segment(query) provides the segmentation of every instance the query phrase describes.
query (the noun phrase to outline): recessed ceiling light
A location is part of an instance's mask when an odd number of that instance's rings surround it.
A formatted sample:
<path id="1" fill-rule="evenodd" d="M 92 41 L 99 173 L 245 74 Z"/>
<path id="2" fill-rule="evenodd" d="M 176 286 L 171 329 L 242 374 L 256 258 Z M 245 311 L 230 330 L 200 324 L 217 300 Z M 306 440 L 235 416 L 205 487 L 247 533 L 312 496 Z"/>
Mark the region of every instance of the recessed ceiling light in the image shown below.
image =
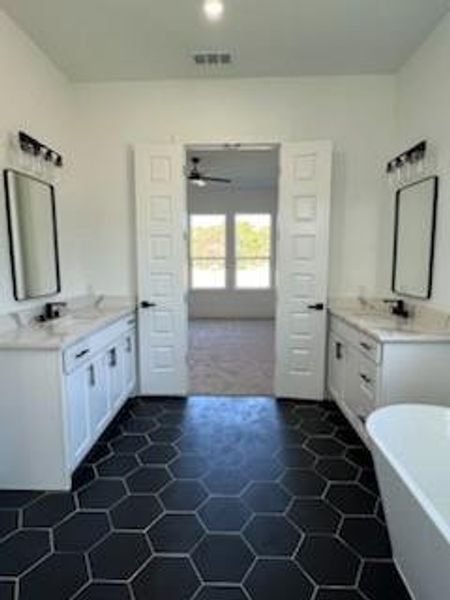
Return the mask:
<path id="1" fill-rule="evenodd" d="M 224 5 L 222 0 L 204 0 L 203 9 L 206 16 L 209 20 L 214 22 L 218 21 L 222 18 L 224 11 Z"/>

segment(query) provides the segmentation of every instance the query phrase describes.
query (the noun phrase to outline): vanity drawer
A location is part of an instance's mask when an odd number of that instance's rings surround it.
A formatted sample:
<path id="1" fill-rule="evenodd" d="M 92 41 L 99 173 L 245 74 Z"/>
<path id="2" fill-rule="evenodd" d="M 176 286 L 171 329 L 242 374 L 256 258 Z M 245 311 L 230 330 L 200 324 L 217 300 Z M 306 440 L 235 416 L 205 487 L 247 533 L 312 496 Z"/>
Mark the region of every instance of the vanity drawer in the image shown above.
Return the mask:
<path id="1" fill-rule="evenodd" d="M 66 373 L 70 373 L 75 369 L 94 357 L 97 353 L 117 340 L 125 333 L 130 330 L 135 328 L 136 324 L 136 318 L 135 314 L 131 314 L 93 333 L 65 350 L 63 358 L 64 370 Z"/>
<path id="2" fill-rule="evenodd" d="M 381 349 L 379 344 L 371 337 L 361 332 L 358 332 L 358 336 L 357 343 L 359 349 L 366 356 L 376 363 L 380 363 L 381 353 Z"/>

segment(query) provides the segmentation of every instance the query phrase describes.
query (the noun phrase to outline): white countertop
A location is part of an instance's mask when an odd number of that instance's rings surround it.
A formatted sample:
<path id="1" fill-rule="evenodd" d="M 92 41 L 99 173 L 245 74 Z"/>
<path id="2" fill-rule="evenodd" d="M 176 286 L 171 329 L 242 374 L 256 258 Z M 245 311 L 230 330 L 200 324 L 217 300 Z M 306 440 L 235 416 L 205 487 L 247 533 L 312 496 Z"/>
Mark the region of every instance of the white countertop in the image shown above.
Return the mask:
<path id="1" fill-rule="evenodd" d="M 19 326 L 14 329 L 0 333 L 0 350 L 62 350 L 87 337 L 99 330 L 132 313 L 136 308 L 134 304 L 128 303 L 123 305 L 97 307 L 91 306 L 72 311 L 67 315 L 55 320 L 44 323 L 35 323 L 28 325 Z"/>
<path id="2" fill-rule="evenodd" d="M 345 322 L 378 341 L 384 343 L 441 343 L 450 342 L 450 319 L 435 320 L 411 317 L 406 319 L 385 313 L 380 313 L 368 311 L 364 312 L 350 309 L 330 307 L 329 310 L 330 314 L 341 319 Z"/>

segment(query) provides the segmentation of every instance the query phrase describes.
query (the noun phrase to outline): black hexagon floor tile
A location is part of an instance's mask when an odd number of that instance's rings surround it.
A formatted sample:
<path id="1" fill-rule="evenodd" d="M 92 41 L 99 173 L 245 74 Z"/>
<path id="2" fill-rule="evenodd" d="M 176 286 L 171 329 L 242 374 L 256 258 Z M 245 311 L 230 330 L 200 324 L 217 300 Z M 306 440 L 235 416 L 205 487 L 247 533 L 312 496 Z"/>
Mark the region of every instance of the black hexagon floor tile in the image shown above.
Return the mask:
<path id="1" fill-rule="evenodd" d="M 152 444 L 139 452 L 138 455 L 142 463 L 147 464 L 163 465 L 171 462 L 178 454 L 178 452 L 173 445 L 169 444 Z"/>
<path id="2" fill-rule="evenodd" d="M 314 600 L 366 600 L 356 589 L 346 588 L 321 588 L 318 592 Z"/>
<path id="3" fill-rule="evenodd" d="M 177 427 L 166 426 L 162 426 L 153 430 L 148 434 L 151 440 L 155 443 L 169 443 L 174 442 L 181 437 L 182 433 L 181 429 Z"/>
<path id="4" fill-rule="evenodd" d="M 207 493 L 201 483 L 194 481 L 189 481 L 177 480 L 169 484 L 160 495 L 163 504 L 167 510 L 174 511 L 191 511 L 196 509 L 204 500 L 207 497 Z"/>
<path id="5" fill-rule="evenodd" d="M 108 508 L 120 500 L 126 493 L 125 487 L 121 481 L 97 479 L 93 482 L 78 492 L 79 503 L 82 508 L 88 508 L 97 509 Z"/>
<path id="6" fill-rule="evenodd" d="M 110 529 L 108 519 L 106 513 L 98 512 L 76 512 L 54 529 L 54 542 L 56 551 L 60 552 L 81 553 L 85 552 L 108 533 Z"/>
<path id="7" fill-rule="evenodd" d="M 0 581 L 0 598 L 3 600 L 14 600 L 15 596 L 15 582 L 11 581 Z"/>
<path id="8" fill-rule="evenodd" d="M 130 533 L 114 532 L 109 535 L 89 553 L 89 559 L 94 579 L 119 581 L 119 580 L 129 580 L 139 568 L 150 558 L 151 552 L 145 536 L 141 533 Z"/>
<path id="9" fill-rule="evenodd" d="M 227 495 L 237 495 L 241 493 L 248 483 L 248 480 L 241 469 L 233 468 L 223 468 L 212 469 L 203 480 L 205 486 L 211 493 Z"/>
<path id="10" fill-rule="evenodd" d="M 134 456 L 125 454 L 123 455 L 119 454 L 106 458 L 97 464 L 97 470 L 100 476 L 107 477 L 123 477 L 135 470 L 140 465 Z"/>
<path id="11" fill-rule="evenodd" d="M 192 555 L 193 560 L 205 582 L 232 582 L 237 583 L 241 582 L 252 563 L 254 558 L 253 554 L 243 540 L 241 536 L 233 534 L 209 534 L 198 545 Z"/>
<path id="12" fill-rule="evenodd" d="M 38 598 L 50 598 L 53 600 L 69 600 L 88 580 L 88 574 L 85 560 L 82 555 L 74 554 L 56 554 L 51 555 L 21 578 L 19 585 L 19 596 L 20 600 L 35 600 Z"/>
<path id="13" fill-rule="evenodd" d="M 63 600 L 268 600 L 283 594 L 283 600 L 328 600 L 406 600 L 407 594 L 391 560 L 388 538 L 370 453 L 365 449 L 334 404 L 275 400 L 270 398 L 232 398 L 192 397 L 188 401 L 141 398 L 130 400 L 74 474 L 72 494 L 0 490 L 0 599 L 11 600 L 12 589 L 19 600 L 46 597 Z M 360 565 L 364 560 L 360 588 L 355 588 L 354 564 Z M 88 579 L 88 574 L 103 580 Z M 337 563 L 339 575 L 332 570 Z"/>
<path id="14" fill-rule="evenodd" d="M 218 497 L 210 497 L 199 511 L 199 515 L 208 530 L 217 532 L 232 531 L 239 531 L 245 524 L 251 516 L 251 512 L 247 506 L 238 498 L 234 497 Z"/>
<path id="15" fill-rule="evenodd" d="M 377 497 L 371 493 L 365 490 L 357 484 L 352 483 L 344 484 L 336 484 L 332 483 L 326 493 L 327 500 L 343 513 L 350 515 L 373 514 L 376 507 Z"/>
<path id="16" fill-rule="evenodd" d="M 313 586 L 294 561 L 285 559 L 264 559 L 257 561 L 247 576 L 244 582 L 244 586 L 252 600 L 272 600 L 282 595 L 283 600 L 311 600 L 314 590 Z"/>
<path id="17" fill-rule="evenodd" d="M 149 529 L 148 536 L 156 553 L 186 553 L 190 551 L 201 538 L 205 532 L 200 522 L 195 514 L 173 513 L 166 513 Z"/>
<path id="18" fill-rule="evenodd" d="M 72 494 L 66 493 L 51 493 L 40 498 L 33 503 L 24 510 L 23 519 L 23 523 L 25 527 L 36 527 L 34 528 L 52 527 L 63 519 L 68 515 L 75 510 L 75 503 Z"/>
<path id="19" fill-rule="evenodd" d="M 345 446 L 338 441 L 330 437 L 312 437 L 305 443 L 305 448 L 320 456 L 331 457 L 335 457 L 343 455 L 345 450 Z"/>
<path id="20" fill-rule="evenodd" d="M 323 478 L 312 470 L 304 469 L 288 469 L 279 482 L 293 495 L 299 497 L 320 497 L 326 488 L 327 483 Z"/>
<path id="21" fill-rule="evenodd" d="M 166 468 L 160 466 L 156 467 L 141 467 L 126 478 L 126 482 L 129 489 L 132 493 L 156 493 L 168 483 L 171 479 L 171 478 Z"/>
<path id="22" fill-rule="evenodd" d="M 111 442 L 110 445 L 115 453 L 120 454 L 134 454 L 144 447 L 148 445 L 148 441 L 146 437 L 142 435 L 122 435 Z"/>
<path id="23" fill-rule="evenodd" d="M 127 585 L 114 583 L 90 583 L 78 594 L 76 596 L 73 600 L 131 600 L 130 592 Z"/>
<path id="24" fill-rule="evenodd" d="M 184 455 L 172 461 L 168 467 L 174 478 L 181 479 L 194 479 L 199 478 L 205 474 L 208 470 L 208 463 L 206 459 L 197 455 Z"/>
<path id="25" fill-rule="evenodd" d="M 187 558 L 175 557 L 165 557 L 155 556 L 148 563 L 132 581 L 132 586 L 134 594 L 136 600 L 185 600 L 189 600 L 200 586 L 200 582 L 190 562 Z"/>
<path id="26" fill-rule="evenodd" d="M 76 491 L 80 489 L 95 479 L 96 475 L 93 466 L 87 464 L 83 464 L 76 470 L 72 476 L 72 492 Z"/>
<path id="27" fill-rule="evenodd" d="M 359 471 L 357 467 L 346 460 L 342 458 L 320 458 L 315 466 L 315 470 L 323 477 L 329 481 L 354 481 L 358 475 Z"/>
<path id="28" fill-rule="evenodd" d="M 292 555 L 296 549 L 301 539 L 301 535 L 297 529 L 284 517 L 276 515 L 256 515 L 244 529 L 243 534 L 257 556 L 280 557 L 287 557 Z"/>
<path id="29" fill-rule="evenodd" d="M 22 508 L 29 504 L 33 501 L 42 496 L 42 492 L 25 491 L 5 490 L 0 490 L 0 509 L 11 508 Z"/>
<path id="30" fill-rule="evenodd" d="M 310 576 L 318 585 L 353 586 L 356 584 L 356 579 L 360 563 L 359 557 L 336 537 L 332 536 L 316 535 L 306 536 L 295 559 L 299 564 Z"/>
<path id="31" fill-rule="evenodd" d="M 291 497 L 278 483 L 264 482 L 260 482 L 258 483 L 254 483 L 248 488 L 243 496 L 243 498 L 249 507 L 255 512 L 274 513 L 284 512 L 290 501 Z"/>
<path id="32" fill-rule="evenodd" d="M 389 561 L 387 562 L 370 562 L 364 564 L 359 583 L 359 587 L 369 600 L 410 600 L 410 597 L 393 563 Z"/>
<path id="33" fill-rule="evenodd" d="M 161 504 L 156 496 L 148 494 L 144 495 L 131 494 L 119 502 L 110 512 L 111 521 L 115 529 L 132 530 L 144 530 L 150 526 L 159 516 L 163 511 Z"/>
<path id="34" fill-rule="evenodd" d="M 339 534 L 361 557 L 374 559 L 389 558 L 392 554 L 387 528 L 376 518 L 358 517 L 348 517 L 345 518 Z"/>
<path id="35" fill-rule="evenodd" d="M 16 529 L 18 524 L 18 510 L 0 510 L 0 539 L 1 539 Z"/>
<path id="36" fill-rule="evenodd" d="M 279 451 L 276 456 L 282 465 L 289 468 L 308 468 L 312 466 L 316 459 L 313 453 L 304 448 L 288 447 Z"/>
<path id="37" fill-rule="evenodd" d="M 19 575 L 29 568 L 40 559 L 50 552 L 50 545 L 49 536 L 48 531 L 21 530 L 8 537 L 0 545 L 0 576 L 6 577 Z"/>
<path id="38" fill-rule="evenodd" d="M 322 499 L 310 498 L 304 498 L 302 499 L 296 499 L 290 508 L 287 514 L 288 518 L 301 530 L 307 533 L 336 533 L 341 520 L 339 513 L 327 502 Z"/>
<path id="39" fill-rule="evenodd" d="M 248 600 L 248 598 L 240 587 L 226 586 L 219 586 L 209 585 L 207 586 L 203 586 L 195 596 L 194 600 Z"/>

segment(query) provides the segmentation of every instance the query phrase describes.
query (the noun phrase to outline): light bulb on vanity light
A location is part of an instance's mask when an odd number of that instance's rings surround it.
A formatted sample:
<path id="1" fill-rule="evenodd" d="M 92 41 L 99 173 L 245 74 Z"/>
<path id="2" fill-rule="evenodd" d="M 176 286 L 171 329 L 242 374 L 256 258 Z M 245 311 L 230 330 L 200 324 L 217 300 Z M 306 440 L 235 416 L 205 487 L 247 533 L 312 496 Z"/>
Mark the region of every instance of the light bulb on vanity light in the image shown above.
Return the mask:
<path id="1" fill-rule="evenodd" d="M 224 5 L 222 0 L 204 0 L 203 8 L 205 15 L 207 19 L 214 22 L 218 21 L 222 18 L 224 11 Z"/>

